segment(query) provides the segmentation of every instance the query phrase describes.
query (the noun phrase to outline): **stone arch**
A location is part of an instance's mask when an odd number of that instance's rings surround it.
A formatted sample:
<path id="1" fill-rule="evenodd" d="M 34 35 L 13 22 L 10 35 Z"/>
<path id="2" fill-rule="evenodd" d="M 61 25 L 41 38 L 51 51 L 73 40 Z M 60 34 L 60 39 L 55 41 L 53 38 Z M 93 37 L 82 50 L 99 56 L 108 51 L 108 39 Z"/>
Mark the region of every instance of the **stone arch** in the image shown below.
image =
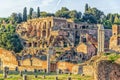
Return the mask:
<path id="1" fill-rule="evenodd" d="M 42 33 L 42 37 L 46 37 L 46 30 L 43 30 Z"/>
<path id="2" fill-rule="evenodd" d="M 50 36 L 49 43 L 51 43 L 53 41 L 54 37 L 55 36 Z"/>
<path id="3" fill-rule="evenodd" d="M 68 24 L 68 28 L 72 27 L 70 26 L 72 25 Z"/>
<path id="4" fill-rule="evenodd" d="M 38 41 L 37 44 L 38 47 L 40 47 L 40 41 Z"/>
<path id="5" fill-rule="evenodd" d="M 23 44 L 26 48 L 27 44 L 26 41 L 25 43 L 24 41 Z"/>
<path id="6" fill-rule="evenodd" d="M 31 41 L 29 44 L 29 47 L 33 46 L 32 45 Z"/>
<path id="7" fill-rule="evenodd" d="M 36 46 L 37 48 L 37 42 L 33 42 L 35 48 Z"/>
<path id="8" fill-rule="evenodd" d="M 85 29 L 85 26 L 82 26 L 82 29 Z"/>
<path id="9" fill-rule="evenodd" d="M 35 24 L 33 27 L 33 31 L 36 31 L 36 27 L 37 28 Z"/>
<path id="10" fill-rule="evenodd" d="M 77 25 L 75 25 L 75 29 L 77 29 Z"/>
<path id="11" fill-rule="evenodd" d="M 50 28 L 48 26 L 47 33 L 47 37 L 51 36 L 50 35 Z"/>
<path id="12" fill-rule="evenodd" d="M 37 33 L 37 38 L 40 39 L 41 35 L 41 30 L 38 30 Z"/>
<path id="13" fill-rule="evenodd" d="M 52 21 L 49 21 L 49 25 L 47 26 L 52 27 L 51 22 Z"/>
<path id="14" fill-rule="evenodd" d="M 46 29 L 47 26 L 45 25 L 47 25 L 46 22 L 44 22 L 43 27 L 43 29 Z"/>

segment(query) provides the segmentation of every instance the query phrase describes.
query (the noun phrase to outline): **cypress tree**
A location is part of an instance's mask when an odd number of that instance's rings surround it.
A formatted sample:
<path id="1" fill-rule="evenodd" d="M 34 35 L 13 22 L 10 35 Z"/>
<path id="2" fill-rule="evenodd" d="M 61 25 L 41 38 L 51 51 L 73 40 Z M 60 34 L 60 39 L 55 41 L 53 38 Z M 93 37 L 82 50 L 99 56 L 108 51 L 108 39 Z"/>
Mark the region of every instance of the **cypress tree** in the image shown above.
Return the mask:
<path id="1" fill-rule="evenodd" d="M 87 3 L 85 6 L 85 12 L 88 11 L 89 7 Z"/>
<path id="2" fill-rule="evenodd" d="M 27 21 L 27 8 L 25 7 L 23 11 L 23 21 Z"/>
<path id="3" fill-rule="evenodd" d="M 41 17 L 40 16 L 40 9 L 41 8 L 37 7 L 37 18 Z"/>
<path id="4" fill-rule="evenodd" d="M 33 8 L 30 8 L 29 15 L 29 19 L 32 19 L 32 14 L 34 10 Z"/>

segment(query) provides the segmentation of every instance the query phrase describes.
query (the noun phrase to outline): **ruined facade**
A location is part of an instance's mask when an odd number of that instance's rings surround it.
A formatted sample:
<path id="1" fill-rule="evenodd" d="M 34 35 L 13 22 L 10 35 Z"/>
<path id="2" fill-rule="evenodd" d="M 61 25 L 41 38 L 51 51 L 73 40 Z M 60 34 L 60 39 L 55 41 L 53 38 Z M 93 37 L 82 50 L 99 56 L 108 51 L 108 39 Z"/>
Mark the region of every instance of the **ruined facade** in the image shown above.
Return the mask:
<path id="1" fill-rule="evenodd" d="M 60 47 L 64 49 L 66 48 L 75 47 L 81 42 L 85 40 L 84 35 L 88 34 L 92 36 L 91 37 L 95 39 L 96 40 L 98 40 L 99 39 L 97 35 L 98 35 L 98 29 L 97 25 L 92 25 L 85 23 L 78 23 L 80 24 L 75 23 L 72 21 L 62 18 L 51 17 L 47 17 L 45 18 L 41 18 L 29 20 L 28 21 L 18 25 L 17 29 L 16 30 L 16 31 L 19 35 L 21 38 L 22 44 L 25 46 L 23 47 L 30 50 L 34 48 L 35 48 L 39 50 L 42 49 L 46 49 L 51 45 L 55 47 L 59 47 L 60 49 Z M 105 30 L 104 29 L 105 35 L 105 41 L 104 39 L 105 43 L 105 48 L 108 48 L 109 46 L 109 41 L 108 41 L 111 35 L 109 34 L 111 34 L 111 30 L 107 30 L 109 29 Z M 30 51 L 34 53 L 36 52 Z"/>
<path id="2" fill-rule="evenodd" d="M 12 53 L 9 54 L 14 56 L 11 57 L 13 58 L 15 63 L 14 64 L 13 69 L 23 70 L 34 71 L 34 69 L 40 70 L 43 71 L 48 72 L 48 73 L 52 71 L 54 72 L 59 69 L 62 72 L 71 72 L 76 74 L 77 73 L 82 73 L 81 69 L 83 68 L 77 64 L 80 62 L 85 61 L 89 59 L 93 56 L 97 54 L 98 44 L 99 40 L 99 37 L 103 38 L 103 31 L 102 34 L 97 32 L 99 31 L 97 30 L 102 30 L 98 28 L 97 25 L 92 25 L 84 23 L 80 23 L 78 24 L 63 18 L 47 17 L 45 18 L 41 18 L 29 20 L 18 25 L 16 31 L 20 37 L 21 39 L 22 45 L 23 43 L 24 48 L 19 54 L 15 54 L 15 55 Z M 102 50 L 103 52 L 103 47 L 104 45 L 106 49 L 107 48 L 109 47 L 109 41 L 111 30 L 104 30 L 105 34 L 105 40 L 101 39 L 106 42 L 105 46 L 103 42 L 101 42 L 102 46 Z M 49 50 L 48 50 L 51 46 L 54 47 L 54 50 L 52 54 L 49 54 Z M 5 63 L 3 65 L 8 67 L 11 68 L 12 60 L 8 58 L 10 65 L 4 65 Z M 2 54 L 3 56 L 3 52 L 0 52 Z M 3 62 L 4 62 L 4 60 L 0 61 Z M 101 50 L 100 47 L 99 50 Z"/>
<path id="3" fill-rule="evenodd" d="M 112 28 L 112 37 L 110 39 L 110 44 L 109 49 L 114 50 L 112 51 L 120 52 L 120 26 L 118 25 L 113 25 Z"/>
<path id="4" fill-rule="evenodd" d="M 80 55 L 79 56 L 83 62 L 84 61 L 90 59 L 91 57 L 96 55 L 97 51 L 97 40 L 90 35 L 88 34 L 87 34 L 83 37 L 81 37 L 81 41 L 82 40 L 76 48 L 76 52 Z"/>
<path id="5" fill-rule="evenodd" d="M 47 17 L 48 18 L 43 18 L 28 20 L 28 21 L 23 23 L 19 25 L 18 24 L 17 30 L 16 30 L 18 34 L 19 34 L 22 39 L 24 47 L 32 47 L 45 48 L 49 46 L 51 42 L 52 43 L 55 45 L 53 46 L 74 46 L 76 42 L 77 43 L 76 39 L 79 39 L 81 33 L 89 32 L 85 29 L 91 29 L 95 28 L 95 25 L 91 25 L 80 23 L 82 24 L 77 24 L 73 22 L 71 22 L 68 20 L 63 18 Z M 58 41 L 55 40 L 59 40 L 57 39 L 64 39 L 64 43 L 62 40 Z"/>

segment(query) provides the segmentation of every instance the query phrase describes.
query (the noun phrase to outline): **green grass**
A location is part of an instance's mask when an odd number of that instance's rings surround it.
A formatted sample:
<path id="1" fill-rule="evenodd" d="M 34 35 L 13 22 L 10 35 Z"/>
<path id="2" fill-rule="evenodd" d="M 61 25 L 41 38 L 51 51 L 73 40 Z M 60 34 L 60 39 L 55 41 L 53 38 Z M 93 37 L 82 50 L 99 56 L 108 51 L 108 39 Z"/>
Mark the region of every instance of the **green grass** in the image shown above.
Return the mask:
<path id="1" fill-rule="evenodd" d="M 115 62 L 119 57 L 120 59 L 120 54 L 114 53 L 106 53 L 103 55 L 108 57 L 108 58 L 111 62 Z"/>
<path id="2" fill-rule="evenodd" d="M 38 75 L 38 78 L 35 78 L 34 75 L 27 75 L 27 80 L 55 80 L 55 77 L 57 76 L 59 80 L 68 80 L 66 79 L 70 76 L 72 79 L 73 80 L 93 80 L 90 76 L 86 76 L 74 75 L 65 74 L 61 74 L 61 75 L 46 75 L 46 77 L 47 78 L 43 79 L 43 75 Z M 0 74 L 0 80 L 24 80 L 22 79 L 24 78 L 19 75 L 8 75 L 8 78 L 4 79 L 3 78 L 2 74 Z"/>

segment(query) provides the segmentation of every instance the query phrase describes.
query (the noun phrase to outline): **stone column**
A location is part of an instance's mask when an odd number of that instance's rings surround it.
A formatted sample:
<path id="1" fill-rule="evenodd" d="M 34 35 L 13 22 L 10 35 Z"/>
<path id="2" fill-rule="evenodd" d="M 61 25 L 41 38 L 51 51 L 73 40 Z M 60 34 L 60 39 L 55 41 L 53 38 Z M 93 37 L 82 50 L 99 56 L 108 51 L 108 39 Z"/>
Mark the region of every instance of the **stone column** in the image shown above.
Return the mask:
<path id="1" fill-rule="evenodd" d="M 50 55 L 48 51 L 47 58 L 47 73 L 50 73 Z"/>
<path id="2" fill-rule="evenodd" d="M 50 73 L 51 69 L 50 71 L 50 64 L 51 66 L 50 62 L 50 58 L 51 54 L 55 53 L 53 52 L 53 50 L 54 52 L 53 47 L 49 47 L 47 57 L 47 73 Z"/>
<path id="3" fill-rule="evenodd" d="M 103 26 L 99 24 L 98 27 L 98 53 L 103 53 L 104 51 L 104 27 Z"/>

